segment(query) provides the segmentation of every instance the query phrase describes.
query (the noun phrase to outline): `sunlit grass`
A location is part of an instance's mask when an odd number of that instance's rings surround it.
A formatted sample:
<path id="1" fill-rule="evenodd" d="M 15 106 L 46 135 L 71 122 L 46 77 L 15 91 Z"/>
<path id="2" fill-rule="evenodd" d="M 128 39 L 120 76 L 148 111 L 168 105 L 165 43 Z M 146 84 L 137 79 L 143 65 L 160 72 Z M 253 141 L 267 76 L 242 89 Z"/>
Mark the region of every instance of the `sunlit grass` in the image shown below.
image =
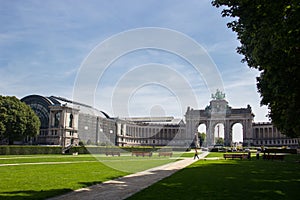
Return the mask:
<path id="1" fill-rule="evenodd" d="M 111 179 L 126 175 L 127 173 L 115 170 L 112 169 L 98 162 L 94 162 L 92 163 L 61 164 L 53 165 L 54 164 L 35 165 L 26 165 L 12 166 L 0 167 L 0 174 L 1 178 L 0 187 L 0 197 L 5 198 L 12 197 L 13 200 L 18 197 L 21 199 L 28 197 L 28 199 L 38 199 L 53 196 L 65 191 L 69 191 Z"/>
<path id="2" fill-rule="evenodd" d="M 213 157 L 219 158 L 223 158 L 223 154 L 225 153 L 217 152 L 211 152 L 205 157 L 208 158 L 215 158 Z"/>
<path id="3" fill-rule="evenodd" d="M 139 157 L 131 156 L 130 154 L 118 157 L 119 156 L 107 156 L 103 155 L 80 155 L 76 156 L 68 155 L 49 155 L 19 156 L 0 156 L 0 175 L 1 179 L 0 184 L 0 199 L 43 199 L 61 194 L 70 191 L 102 182 L 132 173 L 145 170 L 154 167 L 175 161 L 175 159 L 167 157 L 159 157 L 155 155 L 152 157 Z"/>

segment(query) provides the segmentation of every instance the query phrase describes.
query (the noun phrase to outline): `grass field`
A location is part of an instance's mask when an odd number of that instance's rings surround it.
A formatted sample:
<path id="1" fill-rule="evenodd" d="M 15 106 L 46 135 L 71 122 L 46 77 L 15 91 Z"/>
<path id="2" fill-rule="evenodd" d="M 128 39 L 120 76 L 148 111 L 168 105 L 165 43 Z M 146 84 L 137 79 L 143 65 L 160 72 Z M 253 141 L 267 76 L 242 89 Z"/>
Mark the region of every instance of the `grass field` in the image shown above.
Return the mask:
<path id="1" fill-rule="evenodd" d="M 272 161 L 256 160 L 254 153 L 251 160 L 200 160 L 186 168 L 142 191 L 128 199 L 231 199 L 298 199 L 298 189 L 300 185 L 300 157 L 296 155 L 290 155 L 285 157 L 284 161 Z M 129 154 L 118 157 L 99 155 L 94 156 L 88 155 L 80 155 L 76 156 L 68 155 L 45 155 L 13 156 L 0 156 L 0 199 L 43 199 L 59 195 L 74 190 L 102 182 L 132 173 L 168 163 L 184 157 L 194 157 L 194 152 L 188 152 L 184 153 L 174 153 L 173 158 L 165 157 L 159 157 L 155 154 L 152 158 L 146 157 L 134 157 Z M 210 153 L 208 157 L 222 157 L 224 153 Z"/>
<path id="2" fill-rule="evenodd" d="M 176 158 L 162 157 L 154 156 L 150 158 L 148 157 L 133 157 L 129 155 L 115 157 L 100 155 L 96 156 L 86 155 L 80 155 L 76 156 L 68 155 L 47 155 L 17 156 L 0 156 L 0 175 L 1 179 L 0 184 L 0 199 L 43 199 L 61 194 L 84 187 L 99 183 L 125 175 L 168 163 L 176 160 Z"/>
<path id="3" fill-rule="evenodd" d="M 282 161 L 273 161 L 257 160 L 253 156 L 251 160 L 222 160 L 200 160 L 186 168 L 138 193 L 129 198 L 130 200 L 139 199 L 170 199 L 174 200 L 179 199 L 247 199 L 255 200 L 268 199 L 272 200 L 279 199 L 299 199 L 300 177 L 300 155 L 289 155 Z M 211 153 L 208 157 L 222 157 L 223 153 Z"/>

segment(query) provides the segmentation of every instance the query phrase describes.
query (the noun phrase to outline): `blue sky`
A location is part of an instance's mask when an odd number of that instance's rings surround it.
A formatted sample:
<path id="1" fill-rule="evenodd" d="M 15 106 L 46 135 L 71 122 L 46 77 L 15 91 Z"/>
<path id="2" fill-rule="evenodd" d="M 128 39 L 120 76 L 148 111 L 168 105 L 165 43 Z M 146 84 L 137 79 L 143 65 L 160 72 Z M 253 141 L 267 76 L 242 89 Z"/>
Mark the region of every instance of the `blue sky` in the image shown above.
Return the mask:
<path id="1" fill-rule="evenodd" d="M 189 37 L 202 46 L 215 64 L 223 81 L 226 99 L 231 107 L 236 108 L 246 107 L 250 104 L 255 115 L 255 121 L 268 121 L 266 107 L 260 107 L 260 96 L 257 92 L 256 85 L 256 78 L 259 74 L 256 70 L 248 68 L 246 64 L 241 63 L 242 56 L 237 54 L 235 48 L 240 45 L 236 38 L 236 34 L 227 28 L 226 24 L 230 19 L 221 18 L 221 10 L 211 6 L 210 0 L 192 0 L 188 1 L 172 0 L 159 1 L 155 0 L 126 0 L 122 1 L 104 0 L 42 0 L 12 0 L 14 1 L 0 0 L 0 76 L 0 95 L 16 95 L 19 99 L 30 94 L 38 94 L 47 96 L 54 95 L 73 99 L 74 84 L 85 60 L 92 50 L 105 40 L 117 34 L 133 29 L 147 27 L 157 27 L 177 31 Z M 122 117 L 126 115 L 133 116 L 165 115 L 183 118 L 184 111 L 188 105 L 196 108 L 205 108 L 211 99 L 211 92 L 205 82 L 205 77 L 201 77 L 192 71 L 189 64 L 174 54 L 155 49 L 143 49 L 125 55 L 113 62 L 99 80 L 96 90 L 93 90 L 94 98 L 94 106 L 109 113 L 110 115 Z M 167 79 L 176 86 L 176 91 L 166 85 L 137 82 L 147 78 L 147 80 Z M 192 90 L 185 93 L 175 93 L 187 79 Z M 180 96 L 189 97 L 191 91 L 196 98 L 194 102 L 180 102 Z M 127 95 L 121 95 L 127 91 Z"/>

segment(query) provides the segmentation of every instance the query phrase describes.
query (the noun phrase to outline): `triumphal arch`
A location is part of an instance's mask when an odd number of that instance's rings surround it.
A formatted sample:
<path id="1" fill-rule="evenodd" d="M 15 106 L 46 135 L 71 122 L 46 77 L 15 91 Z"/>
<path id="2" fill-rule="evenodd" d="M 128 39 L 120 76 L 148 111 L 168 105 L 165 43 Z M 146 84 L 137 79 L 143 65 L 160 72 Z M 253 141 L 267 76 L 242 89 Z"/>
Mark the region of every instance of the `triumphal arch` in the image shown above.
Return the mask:
<path id="1" fill-rule="evenodd" d="M 186 133 L 189 135 L 195 135 L 198 131 L 198 126 L 202 124 L 206 125 L 206 142 L 207 146 L 211 146 L 215 144 L 215 129 L 216 125 L 220 124 L 224 124 L 224 143 L 226 146 L 230 146 L 232 141 L 232 129 L 235 124 L 239 123 L 242 125 L 243 139 L 243 143 L 249 144 L 252 143 L 252 124 L 254 116 L 251 108 L 248 104 L 246 108 L 240 108 L 234 109 L 230 107 L 225 99 L 225 94 L 218 90 L 215 94 L 212 94 L 212 99 L 207 107 L 203 110 L 196 110 L 192 108 L 188 107 L 185 115 L 186 125 Z"/>

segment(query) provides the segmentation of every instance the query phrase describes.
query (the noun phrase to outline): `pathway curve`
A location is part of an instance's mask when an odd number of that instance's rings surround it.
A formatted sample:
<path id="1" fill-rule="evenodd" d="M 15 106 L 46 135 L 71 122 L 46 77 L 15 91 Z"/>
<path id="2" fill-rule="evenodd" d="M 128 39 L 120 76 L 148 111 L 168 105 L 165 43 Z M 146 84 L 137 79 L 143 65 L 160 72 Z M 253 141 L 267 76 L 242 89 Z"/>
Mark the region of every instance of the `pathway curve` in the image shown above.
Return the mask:
<path id="1" fill-rule="evenodd" d="M 196 161 L 192 158 L 185 158 L 185 159 L 170 163 L 133 174 L 122 177 L 89 187 L 80 189 L 66 194 L 48 199 L 51 200 L 91 200 L 95 199 L 100 200 L 118 200 L 125 199 L 129 197 L 143 189 L 148 187 L 153 184 L 171 175 L 177 171 L 181 169 L 186 167 Z M 201 154 L 199 154 L 200 159 L 205 157 L 209 152 L 204 152 Z"/>

